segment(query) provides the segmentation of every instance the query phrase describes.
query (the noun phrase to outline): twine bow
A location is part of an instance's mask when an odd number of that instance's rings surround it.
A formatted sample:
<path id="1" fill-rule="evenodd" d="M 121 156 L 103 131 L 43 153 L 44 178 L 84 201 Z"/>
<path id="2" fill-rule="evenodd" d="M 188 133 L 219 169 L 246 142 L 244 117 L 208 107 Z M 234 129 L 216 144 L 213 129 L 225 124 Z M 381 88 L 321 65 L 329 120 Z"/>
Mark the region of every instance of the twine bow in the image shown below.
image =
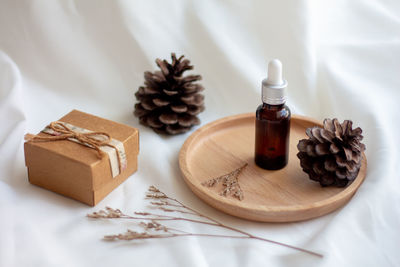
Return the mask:
<path id="1" fill-rule="evenodd" d="M 43 136 L 28 134 L 25 135 L 25 140 L 30 141 L 52 141 L 69 140 L 76 141 L 80 144 L 91 148 L 96 150 L 100 159 L 106 154 L 101 150 L 101 146 L 108 146 L 114 148 L 117 154 L 118 164 L 120 172 L 122 172 L 121 156 L 116 146 L 110 144 L 111 137 L 108 133 L 102 132 L 96 132 L 80 133 L 73 130 L 59 121 L 49 123 L 51 124 L 46 127 L 54 131 L 54 135 L 50 136 Z"/>

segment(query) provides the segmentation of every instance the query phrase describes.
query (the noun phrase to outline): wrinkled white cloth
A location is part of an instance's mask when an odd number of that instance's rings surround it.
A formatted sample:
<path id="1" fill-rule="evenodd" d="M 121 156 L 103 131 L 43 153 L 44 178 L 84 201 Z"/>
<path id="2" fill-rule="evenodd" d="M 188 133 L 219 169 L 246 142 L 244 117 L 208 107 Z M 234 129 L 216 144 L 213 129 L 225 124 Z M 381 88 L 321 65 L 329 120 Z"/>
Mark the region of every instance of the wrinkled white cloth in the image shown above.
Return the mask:
<path id="1" fill-rule="evenodd" d="M 210 1 L 24 1 L 2 0 L 0 7 L 0 266 L 287 266 L 400 266 L 400 221 L 399 138 L 400 124 L 400 1 L 395 1 Z M 250 222 L 221 213 L 199 200 L 188 188 L 181 177 L 178 162 L 178 155 L 181 145 L 192 132 L 175 137 L 163 137 L 140 125 L 133 115 L 134 93 L 143 82 L 143 71 L 156 69 L 155 58 L 168 58 L 171 52 L 185 55 L 195 66 L 193 73 L 202 74 L 207 109 L 200 116 L 202 124 L 230 115 L 254 111 L 259 104 L 261 80 L 266 76 L 267 60 L 281 58 L 288 83 L 288 104 L 293 112 L 320 119 L 327 118 L 351 119 L 364 130 L 368 170 L 365 181 L 351 201 L 342 208 L 326 216 L 303 222 L 280 224 Z M 29 184 L 23 154 L 23 137 L 26 132 L 36 133 L 50 122 L 59 119 L 73 108 L 140 128 L 140 143 L 139 170 L 94 208 Z M 128 212 L 147 209 L 144 193 L 149 185 L 156 185 L 168 194 L 225 223 L 263 237 L 305 248 L 325 254 L 322 259 L 286 248 L 251 240 L 200 238 L 183 238 L 126 242 L 107 242 L 100 240 L 104 235 L 123 232 L 128 228 L 136 229 L 134 224 L 126 221 L 97 221 L 86 218 L 85 214 L 110 206 Z M 182 223 L 177 226 L 202 233 L 209 228 L 199 225 Z M 212 230 L 216 233 L 226 233 L 221 230 Z"/>

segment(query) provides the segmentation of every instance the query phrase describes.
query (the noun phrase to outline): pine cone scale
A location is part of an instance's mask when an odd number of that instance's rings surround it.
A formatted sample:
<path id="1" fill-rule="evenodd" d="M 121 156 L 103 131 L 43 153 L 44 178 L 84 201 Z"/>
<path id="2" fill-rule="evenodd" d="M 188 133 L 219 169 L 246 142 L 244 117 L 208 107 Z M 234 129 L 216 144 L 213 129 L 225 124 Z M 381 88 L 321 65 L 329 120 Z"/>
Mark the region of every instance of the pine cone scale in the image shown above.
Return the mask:
<path id="1" fill-rule="evenodd" d="M 160 67 L 161 71 L 164 76 L 168 76 L 170 72 L 169 72 L 167 63 L 165 61 L 158 59 L 156 59 L 156 64 Z"/>
<path id="2" fill-rule="evenodd" d="M 189 108 L 185 105 L 173 105 L 175 106 L 170 106 L 171 110 L 176 113 L 183 113 L 187 111 L 188 109 Z"/>
<path id="3" fill-rule="evenodd" d="M 336 171 L 337 167 L 336 161 L 331 157 L 326 160 L 325 159 L 324 165 L 325 169 L 330 172 Z"/>
<path id="4" fill-rule="evenodd" d="M 317 144 L 315 147 L 316 154 L 320 156 L 324 155 L 328 155 L 330 151 L 329 148 L 330 148 L 329 144 L 325 143 L 319 143 L 321 144 Z"/>
<path id="5" fill-rule="evenodd" d="M 135 116 L 140 117 L 141 117 L 148 114 L 150 112 L 146 110 L 140 105 L 142 104 L 138 103 L 136 104 L 135 105 L 135 110 L 134 112 Z"/>
<path id="6" fill-rule="evenodd" d="M 155 98 L 151 100 L 153 101 L 153 102 L 156 106 L 161 107 L 165 106 L 171 103 L 169 101 L 158 98 Z"/>
<path id="7" fill-rule="evenodd" d="M 324 141 L 322 137 L 320 131 L 321 133 L 321 129 L 322 128 L 314 127 L 311 129 L 311 133 L 315 139 L 321 143 L 325 142 Z"/>
<path id="8" fill-rule="evenodd" d="M 321 133 L 320 131 L 321 136 L 324 140 L 325 141 L 332 142 L 332 141 L 335 136 L 333 133 L 327 130 L 323 129 L 321 129 Z"/>
<path id="9" fill-rule="evenodd" d="M 151 111 L 157 108 L 157 107 L 153 102 L 151 99 L 145 99 L 140 103 L 143 108 L 149 111 Z"/>
<path id="10" fill-rule="evenodd" d="M 161 90 L 168 96 L 172 96 L 175 95 L 179 93 L 178 91 L 175 91 L 164 89 Z"/>
<path id="11" fill-rule="evenodd" d="M 161 128 L 164 124 L 161 122 L 160 121 L 157 116 L 149 116 L 147 119 L 147 124 L 154 128 Z"/>
<path id="12" fill-rule="evenodd" d="M 167 125 L 171 124 L 172 125 L 177 123 L 178 122 L 178 118 L 177 114 L 171 113 L 165 113 L 167 114 L 163 114 L 158 117 L 159 121 L 163 123 L 163 124 L 167 124 Z"/>
<path id="13" fill-rule="evenodd" d="M 340 150 L 338 146 L 334 143 L 333 142 L 330 146 L 330 151 L 332 154 L 336 154 L 336 153 L 340 152 Z"/>

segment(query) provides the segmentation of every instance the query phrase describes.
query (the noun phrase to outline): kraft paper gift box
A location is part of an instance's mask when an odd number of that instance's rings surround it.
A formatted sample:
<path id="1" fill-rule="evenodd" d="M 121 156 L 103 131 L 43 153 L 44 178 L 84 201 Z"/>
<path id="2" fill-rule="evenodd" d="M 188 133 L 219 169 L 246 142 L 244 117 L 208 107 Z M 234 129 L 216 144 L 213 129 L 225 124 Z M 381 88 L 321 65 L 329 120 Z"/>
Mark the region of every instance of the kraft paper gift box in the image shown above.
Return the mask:
<path id="1" fill-rule="evenodd" d="M 35 137 L 27 135 L 28 141 L 24 143 L 25 159 L 30 183 L 85 203 L 89 205 L 94 206 L 137 170 L 137 159 L 139 151 L 139 134 L 138 129 L 75 110 L 73 110 L 52 126 L 53 130 L 47 127 Z M 106 139 L 106 134 L 113 140 L 105 145 L 97 145 Z"/>

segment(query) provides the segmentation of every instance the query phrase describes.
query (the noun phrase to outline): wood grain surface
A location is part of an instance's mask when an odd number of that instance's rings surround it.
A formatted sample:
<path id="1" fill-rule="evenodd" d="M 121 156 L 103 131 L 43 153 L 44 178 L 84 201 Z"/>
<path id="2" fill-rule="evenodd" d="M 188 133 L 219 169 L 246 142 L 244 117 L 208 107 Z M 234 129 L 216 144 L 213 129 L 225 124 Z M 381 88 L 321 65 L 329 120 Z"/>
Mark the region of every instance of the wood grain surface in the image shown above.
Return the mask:
<path id="1" fill-rule="evenodd" d="M 351 198 L 364 180 L 366 173 L 367 161 L 364 153 L 361 168 L 358 177 L 348 186 L 344 188 L 326 187 L 322 188 L 319 184 L 309 179 L 307 174 L 302 171 L 299 160 L 296 156 L 298 151 L 296 147 L 300 139 L 306 138 L 305 129 L 314 126 L 322 126 L 321 122 L 304 116 L 293 115 L 291 122 L 289 164 L 283 169 L 276 171 L 263 170 L 254 164 L 255 117 L 254 113 L 226 117 L 210 123 L 200 128 L 189 137 L 182 146 L 179 157 L 179 162 L 183 178 L 190 188 L 197 196 L 210 205 L 226 213 L 249 220 L 268 222 L 287 222 L 311 219 L 331 212 L 345 205 Z M 232 197 L 225 197 L 218 194 L 222 187 L 205 187 L 200 183 L 230 172 L 240 167 L 246 163 L 250 164 L 243 171 L 239 177 L 239 182 L 244 194 L 244 199 L 240 201 Z"/>

